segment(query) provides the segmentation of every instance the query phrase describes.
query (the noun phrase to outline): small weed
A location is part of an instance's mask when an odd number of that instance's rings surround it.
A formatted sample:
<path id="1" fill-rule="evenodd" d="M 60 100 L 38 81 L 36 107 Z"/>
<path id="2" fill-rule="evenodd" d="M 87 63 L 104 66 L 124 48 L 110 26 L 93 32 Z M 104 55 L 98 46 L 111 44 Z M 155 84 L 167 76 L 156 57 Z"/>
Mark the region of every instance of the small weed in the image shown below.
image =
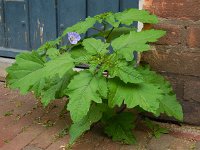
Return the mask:
<path id="1" fill-rule="evenodd" d="M 166 128 L 161 127 L 157 124 L 156 124 L 152 121 L 150 119 L 146 118 L 145 121 L 146 126 L 151 130 L 152 134 L 155 138 L 160 138 L 161 135 L 169 133 L 168 129 Z"/>
<path id="2" fill-rule="evenodd" d="M 32 113 L 32 111 L 28 111 L 25 113 L 24 113 L 23 117 L 24 116 L 28 115 Z"/>
<path id="3" fill-rule="evenodd" d="M 22 102 L 20 101 L 16 101 L 15 103 L 15 107 L 17 107 L 17 108 L 22 106 Z"/>
<path id="4" fill-rule="evenodd" d="M 36 117 L 34 121 L 35 124 L 42 124 L 41 119 L 41 117 Z"/>
<path id="5" fill-rule="evenodd" d="M 28 128 L 28 126 L 25 126 L 21 128 L 21 132 L 25 132 Z"/>
<path id="6" fill-rule="evenodd" d="M 65 110 L 62 110 L 59 115 L 60 120 L 61 119 L 66 117 L 65 116 L 69 113 Z"/>
<path id="7" fill-rule="evenodd" d="M 9 143 L 11 141 L 7 140 L 4 140 L 4 143 Z"/>
<path id="8" fill-rule="evenodd" d="M 196 145 L 194 144 L 193 143 L 190 147 L 190 150 L 195 150 L 196 149 Z"/>
<path id="9" fill-rule="evenodd" d="M 15 119 L 17 121 L 21 119 L 21 117 L 18 113 Z"/>
<path id="10" fill-rule="evenodd" d="M 6 112 L 5 111 L 4 116 L 12 116 L 14 111 L 15 110 L 11 110 Z"/>
<path id="11" fill-rule="evenodd" d="M 65 150 L 71 150 L 72 149 L 72 145 L 66 144 L 68 145 L 62 145 L 61 144 L 60 149 Z"/>
<path id="12" fill-rule="evenodd" d="M 44 122 L 43 125 L 43 126 L 47 128 L 50 127 L 54 126 L 55 124 L 55 120 L 54 122 L 50 120 L 48 120 Z"/>
<path id="13" fill-rule="evenodd" d="M 67 125 L 66 127 L 58 132 L 55 136 L 55 140 L 61 138 L 62 138 L 69 133 L 69 127 Z"/>
<path id="14" fill-rule="evenodd" d="M 59 137 L 60 138 L 61 138 L 68 134 L 69 130 L 69 127 L 68 126 L 63 129 L 58 133 Z"/>

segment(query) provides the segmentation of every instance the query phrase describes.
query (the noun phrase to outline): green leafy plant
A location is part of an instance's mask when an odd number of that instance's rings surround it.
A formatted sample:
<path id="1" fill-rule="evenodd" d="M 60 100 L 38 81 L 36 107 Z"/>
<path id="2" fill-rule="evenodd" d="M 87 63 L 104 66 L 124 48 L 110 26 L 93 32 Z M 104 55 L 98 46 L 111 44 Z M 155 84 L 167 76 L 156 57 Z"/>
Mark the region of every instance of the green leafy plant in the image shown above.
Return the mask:
<path id="1" fill-rule="evenodd" d="M 165 31 L 153 29 L 139 32 L 132 26 L 133 22 L 137 21 L 154 24 L 158 22 L 157 17 L 144 10 L 130 9 L 121 12 L 115 13 L 108 12 L 93 17 L 89 17 L 82 21 L 66 29 L 60 37 L 53 41 L 47 42 L 35 51 L 29 52 L 24 52 L 16 56 L 16 61 L 11 67 L 7 68 L 8 75 L 7 78 L 7 85 L 13 89 L 19 89 L 22 94 L 33 92 L 37 98 L 41 99 L 44 106 L 46 106 L 55 99 L 65 97 L 69 97 L 65 107 L 70 112 L 71 118 L 73 122 L 69 130 L 71 144 L 86 131 L 90 129 L 93 124 L 100 123 L 104 126 L 105 133 L 115 141 L 121 141 L 128 144 L 135 143 L 135 138 L 131 131 L 136 125 L 137 115 L 130 110 L 139 109 L 143 112 L 149 112 L 156 116 L 164 113 L 181 121 L 183 117 L 182 109 L 175 96 L 169 83 L 160 75 L 149 69 L 149 67 L 136 64 L 138 59 L 133 57 L 134 52 L 139 53 L 150 50 L 149 43 L 157 41 L 161 37 L 165 35 Z M 87 33 L 88 30 L 95 30 L 94 34 Z M 77 70 L 77 66 L 83 66 L 86 68 Z M 95 27 L 98 23 L 100 28 Z M 67 44 L 62 43 L 67 40 Z"/>
<path id="2" fill-rule="evenodd" d="M 147 127 L 151 130 L 152 134 L 155 138 L 161 138 L 159 137 L 163 134 L 165 134 L 169 133 L 169 130 L 166 128 L 161 127 L 157 124 L 156 124 L 147 118 L 145 118 L 145 123 Z"/>

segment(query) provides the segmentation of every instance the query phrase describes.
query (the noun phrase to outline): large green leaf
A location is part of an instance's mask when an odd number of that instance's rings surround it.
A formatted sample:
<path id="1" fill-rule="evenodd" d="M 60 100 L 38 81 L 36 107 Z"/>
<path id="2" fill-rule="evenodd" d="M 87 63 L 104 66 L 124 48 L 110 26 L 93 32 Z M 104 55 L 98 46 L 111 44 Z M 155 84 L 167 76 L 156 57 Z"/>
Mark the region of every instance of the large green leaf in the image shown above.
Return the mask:
<path id="1" fill-rule="evenodd" d="M 102 76 L 98 77 L 98 76 L 92 74 L 88 71 L 82 71 L 72 79 L 68 87 L 68 90 L 66 94 L 69 95 L 69 101 L 67 109 L 70 111 L 71 117 L 74 122 L 78 122 L 85 116 L 86 116 L 89 110 L 91 102 L 93 101 L 97 103 L 102 103 L 102 101 L 101 97 L 99 93 L 101 89 L 99 88 L 101 84 L 105 85 L 107 84 L 101 83 L 106 81 L 100 78 L 105 78 Z"/>
<path id="2" fill-rule="evenodd" d="M 168 80 L 166 80 L 163 76 L 159 74 L 154 71 L 151 71 L 149 67 L 145 66 L 146 67 L 138 67 L 137 70 L 143 77 L 144 81 L 148 83 L 150 83 L 156 85 L 160 87 L 160 89 L 162 89 L 164 93 L 169 93 L 173 90 L 171 86 L 171 85 Z"/>
<path id="3" fill-rule="evenodd" d="M 35 52 L 30 53 L 26 52 L 28 53 L 22 53 L 17 56 L 15 64 L 14 64 L 6 69 L 6 70 L 8 73 L 7 82 L 10 88 L 16 89 L 19 88 L 22 94 L 28 92 L 29 88 L 30 88 L 44 76 L 44 72 L 42 71 L 44 67 L 44 62 L 39 55 Z"/>
<path id="4" fill-rule="evenodd" d="M 90 62 L 92 55 L 87 52 L 82 45 L 78 45 L 74 47 L 70 50 L 70 51 L 71 56 L 74 60 L 76 66 L 88 64 L 88 62 Z"/>
<path id="5" fill-rule="evenodd" d="M 58 57 L 60 54 L 58 49 L 56 48 L 49 48 L 46 53 L 46 54 L 50 59 L 54 59 Z"/>
<path id="6" fill-rule="evenodd" d="M 106 40 L 107 42 L 111 42 L 113 40 L 124 34 L 129 34 L 130 33 L 130 31 L 137 31 L 137 28 L 134 27 L 118 27 L 118 28 L 113 29 L 113 30 L 111 29 L 105 32 L 107 36 L 110 33 L 109 37 L 107 38 L 107 40 Z M 110 33 L 111 30 L 113 31 Z"/>
<path id="7" fill-rule="evenodd" d="M 99 88 L 98 92 L 101 96 L 102 98 L 107 99 L 108 87 L 107 82 L 105 77 L 98 77 L 98 90 Z"/>
<path id="8" fill-rule="evenodd" d="M 111 25 L 116 28 L 120 25 L 120 22 L 115 20 L 115 18 L 114 14 L 110 13 L 110 14 L 106 16 L 105 21 L 109 23 Z"/>
<path id="9" fill-rule="evenodd" d="M 62 98 L 65 94 L 65 90 L 66 90 L 69 83 L 71 79 L 76 73 L 71 70 L 69 71 L 61 78 L 57 76 L 53 77 L 55 78 L 50 78 L 48 81 L 47 79 L 44 87 L 41 91 L 41 96 L 40 94 L 41 99 L 41 103 L 42 102 L 44 106 L 46 106 L 53 100 L 58 98 Z"/>
<path id="10" fill-rule="evenodd" d="M 52 41 L 48 41 L 41 46 L 37 49 L 37 52 L 42 54 L 49 49 L 53 48 L 57 48 L 57 46 L 60 42 L 60 40 L 58 37 L 57 39 Z"/>
<path id="11" fill-rule="evenodd" d="M 64 54 L 57 58 L 45 63 L 42 59 L 37 53 L 33 51 L 32 53 L 26 52 L 27 53 L 22 53 L 16 57 L 16 62 L 11 67 L 7 68 L 8 75 L 7 80 L 8 85 L 12 88 L 15 89 L 20 89 L 20 92 L 24 94 L 28 92 L 31 88 L 31 87 L 37 83 L 38 84 L 42 78 L 54 77 L 55 75 L 59 75 L 59 77 L 61 77 L 69 70 L 74 66 L 73 61 L 73 60 L 68 53 Z"/>
<path id="12" fill-rule="evenodd" d="M 143 82 L 143 78 L 139 72 L 135 69 L 134 70 L 133 66 L 129 66 L 128 67 L 127 62 L 123 61 L 118 61 L 118 63 L 112 67 L 106 69 L 108 70 L 111 77 L 112 78 L 117 76 L 118 77 L 124 82 L 126 83 L 130 82 L 128 83 L 139 83 Z"/>
<path id="13" fill-rule="evenodd" d="M 72 58 L 76 59 L 86 55 L 88 55 L 87 52 L 82 45 L 78 45 L 74 47 L 69 51 L 70 53 Z"/>
<path id="14" fill-rule="evenodd" d="M 94 123 L 98 122 L 101 118 L 102 117 L 102 113 L 101 108 L 96 105 L 92 105 L 90 109 L 86 116 L 85 116 L 78 122 L 72 124 L 69 131 L 70 136 L 70 140 L 69 144 L 73 144 L 76 139 L 82 135 L 85 131 L 89 130 L 91 125 Z"/>
<path id="15" fill-rule="evenodd" d="M 169 133 L 168 129 L 166 128 L 161 127 L 160 125 L 155 123 L 149 119 L 147 118 L 146 117 L 144 122 L 147 127 L 151 130 L 152 134 L 155 138 L 160 138 L 161 135 Z"/>
<path id="16" fill-rule="evenodd" d="M 87 18 L 86 19 L 86 20 L 79 22 L 76 24 L 72 26 L 67 28 L 67 30 L 66 28 L 61 36 L 62 37 L 63 37 L 69 32 L 76 32 L 80 34 L 86 33 L 89 28 L 93 27 L 96 22 L 96 19 L 94 18 L 89 17 Z"/>
<path id="17" fill-rule="evenodd" d="M 50 101 L 55 99 L 56 97 L 56 93 L 59 92 L 60 89 L 62 85 L 63 79 L 57 78 L 52 81 L 49 82 L 53 82 L 51 84 L 47 85 L 47 87 L 41 91 L 41 101 L 44 106 L 47 106 L 50 102 Z"/>
<path id="18" fill-rule="evenodd" d="M 173 91 L 171 86 L 169 82 L 162 76 L 153 71 L 150 71 L 149 68 L 139 67 L 138 70 L 143 76 L 145 81 L 146 82 L 159 86 L 159 87 L 163 92 L 163 98 L 161 99 L 159 99 L 160 107 L 158 110 L 157 115 L 160 115 L 160 113 L 165 113 L 169 116 L 172 116 L 181 121 L 183 120 L 183 113 L 182 108 L 180 104 L 176 98 L 176 95 L 171 91 Z"/>
<path id="19" fill-rule="evenodd" d="M 157 39 L 163 36 L 166 32 L 161 30 L 157 30 L 151 29 L 153 30 L 149 30 L 138 32 L 132 31 L 128 34 L 120 36 L 120 37 L 113 40 L 111 44 L 114 50 L 115 51 L 119 54 L 120 54 L 128 61 L 132 61 L 133 59 L 133 52 L 136 51 L 140 52 L 150 50 L 150 48 L 148 44 L 148 42 L 153 42 L 157 41 Z"/>
<path id="20" fill-rule="evenodd" d="M 158 23 L 158 20 L 156 16 L 154 15 L 150 15 L 148 11 L 135 9 L 129 9 L 127 10 L 126 10 L 122 12 L 116 13 L 115 16 L 116 20 L 118 20 L 121 24 L 130 25 L 135 21 L 139 21 L 143 23 L 150 23 L 154 24 Z"/>
<path id="21" fill-rule="evenodd" d="M 157 113 L 160 114 L 160 113 L 164 113 L 168 115 L 168 116 L 172 116 L 180 121 L 183 121 L 183 111 L 181 106 L 179 102 L 177 101 L 176 96 L 175 94 L 167 94 L 163 96 L 163 99 L 159 99 L 160 103 L 160 107 Z"/>
<path id="22" fill-rule="evenodd" d="M 134 122 L 135 119 L 132 113 L 128 112 L 124 112 L 120 114 L 118 114 L 114 116 L 108 120 L 104 130 L 107 135 L 111 137 L 115 141 L 121 141 L 127 144 L 133 144 L 137 141 L 136 140 L 132 132 L 133 128 L 135 127 Z"/>
<path id="23" fill-rule="evenodd" d="M 145 110 L 152 113 L 156 114 L 159 107 L 159 99 L 162 99 L 163 97 L 163 91 L 159 89 L 159 87 L 152 84 L 145 83 L 135 84 L 126 84 L 117 79 L 110 79 L 108 89 L 109 87 L 109 92 L 108 101 L 110 106 L 113 107 L 116 105 L 121 106 L 123 102 L 127 105 L 128 108 L 134 108 L 135 106 L 139 106 Z"/>
<path id="24" fill-rule="evenodd" d="M 33 92 L 36 97 L 36 98 L 40 98 L 41 97 L 41 93 L 44 88 L 45 87 L 47 82 L 46 79 L 47 78 L 41 78 L 41 80 L 39 80 L 35 83 L 34 84 L 29 91 Z"/>
<path id="25" fill-rule="evenodd" d="M 74 66 L 74 59 L 72 59 L 69 53 L 66 53 L 58 57 L 57 58 L 50 61 L 46 63 L 44 68 L 45 74 L 44 76 L 51 77 L 56 75 L 57 74 L 60 76 L 58 77 L 62 77 L 67 71 L 72 69 Z"/>
<path id="26" fill-rule="evenodd" d="M 93 38 L 89 38 L 82 41 L 84 42 L 82 43 L 87 52 L 93 55 L 100 53 L 108 53 L 107 47 L 108 48 L 110 44 L 102 42 L 99 38 L 99 40 Z"/>

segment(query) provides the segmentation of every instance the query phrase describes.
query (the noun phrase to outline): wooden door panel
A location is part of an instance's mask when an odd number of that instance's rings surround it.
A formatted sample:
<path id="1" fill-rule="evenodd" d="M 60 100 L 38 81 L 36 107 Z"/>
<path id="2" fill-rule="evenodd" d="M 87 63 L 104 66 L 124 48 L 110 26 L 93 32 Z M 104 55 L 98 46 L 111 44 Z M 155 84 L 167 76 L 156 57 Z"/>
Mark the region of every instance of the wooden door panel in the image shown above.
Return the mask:
<path id="1" fill-rule="evenodd" d="M 5 27 L 6 46 L 4 47 L 9 48 L 24 50 L 28 50 L 30 48 L 29 43 L 29 36 L 28 17 L 28 6 L 26 1 L 24 0 L 15 1 L 13 0 L 8 0 L 4 1 Z"/>
<path id="2" fill-rule="evenodd" d="M 56 39 L 57 35 L 56 16 L 56 4 L 55 0 L 29 0 L 29 9 L 30 27 L 30 37 L 31 49 L 35 49 L 39 47 L 42 44 L 49 40 L 53 40 Z"/>
<path id="3" fill-rule="evenodd" d="M 3 8 L 4 10 L 3 5 L 3 0 L 0 0 L 0 47 L 5 47 L 5 41 L 4 26 L 4 19 Z"/>
<path id="4" fill-rule="evenodd" d="M 86 0 L 58 0 L 57 6 L 58 14 L 58 26 L 59 36 L 62 33 L 65 28 L 73 25 L 79 21 L 84 20 L 86 17 Z"/>

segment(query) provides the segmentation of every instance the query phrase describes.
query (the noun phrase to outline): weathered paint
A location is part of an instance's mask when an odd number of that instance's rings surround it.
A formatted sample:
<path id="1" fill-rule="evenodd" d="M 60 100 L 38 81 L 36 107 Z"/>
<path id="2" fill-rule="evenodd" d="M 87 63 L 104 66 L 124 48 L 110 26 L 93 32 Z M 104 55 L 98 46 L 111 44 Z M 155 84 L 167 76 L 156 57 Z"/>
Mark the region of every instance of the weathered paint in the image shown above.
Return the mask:
<path id="1" fill-rule="evenodd" d="M 29 3 L 29 8 L 30 32 L 30 38 L 31 48 L 34 49 L 38 48 L 40 45 L 49 40 L 51 40 L 55 39 L 57 34 L 56 19 L 56 5 L 55 0 L 48 0 L 48 3 L 47 0 L 30 0 Z"/>
<path id="2" fill-rule="evenodd" d="M 84 20 L 86 17 L 86 0 L 58 0 L 57 3 L 57 7 L 58 25 L 58 30 L 59 34 L 61 34 L 65 28 L 70 26 L 76 23 L 81 20 Z"/>
<path id="3" fill-rule="evenodd" d="M 96 15 L 100 13 L 111 11 L 114 12 L 118 12 L 119 10 L 119 0 L 99 0 L 101 1 L 88 0 L 87 3 L 87 14 L 88 16 L 92 16 Z"/>
<path id="4" fill-rule="evenodd" d="M 3 11 L 3 2 L 4 1 L 0 0 L 0 47 L 4 47 L 5 45 L 5 40 L 4 27 L 4 23 L 3 20 L 4 22 Z"/>
<path id="5" fill-rule="evenodd" d="M 4 5 L 5 23 L 6 24 L 5 28 L 6 40 L 7 44 L 7 48 L 11 48 L 25 50 L 29 49 L 29 43 L 28 36 L 29 32 L 28 25 L 28 13 L 27 9 L 24 9 L 27 7 L 27 3 L 25 0 L 21 1 L 23 0 L 19 1 L 4 1 Z M 27 33 L 27 37 L 26 35 Z"/>

